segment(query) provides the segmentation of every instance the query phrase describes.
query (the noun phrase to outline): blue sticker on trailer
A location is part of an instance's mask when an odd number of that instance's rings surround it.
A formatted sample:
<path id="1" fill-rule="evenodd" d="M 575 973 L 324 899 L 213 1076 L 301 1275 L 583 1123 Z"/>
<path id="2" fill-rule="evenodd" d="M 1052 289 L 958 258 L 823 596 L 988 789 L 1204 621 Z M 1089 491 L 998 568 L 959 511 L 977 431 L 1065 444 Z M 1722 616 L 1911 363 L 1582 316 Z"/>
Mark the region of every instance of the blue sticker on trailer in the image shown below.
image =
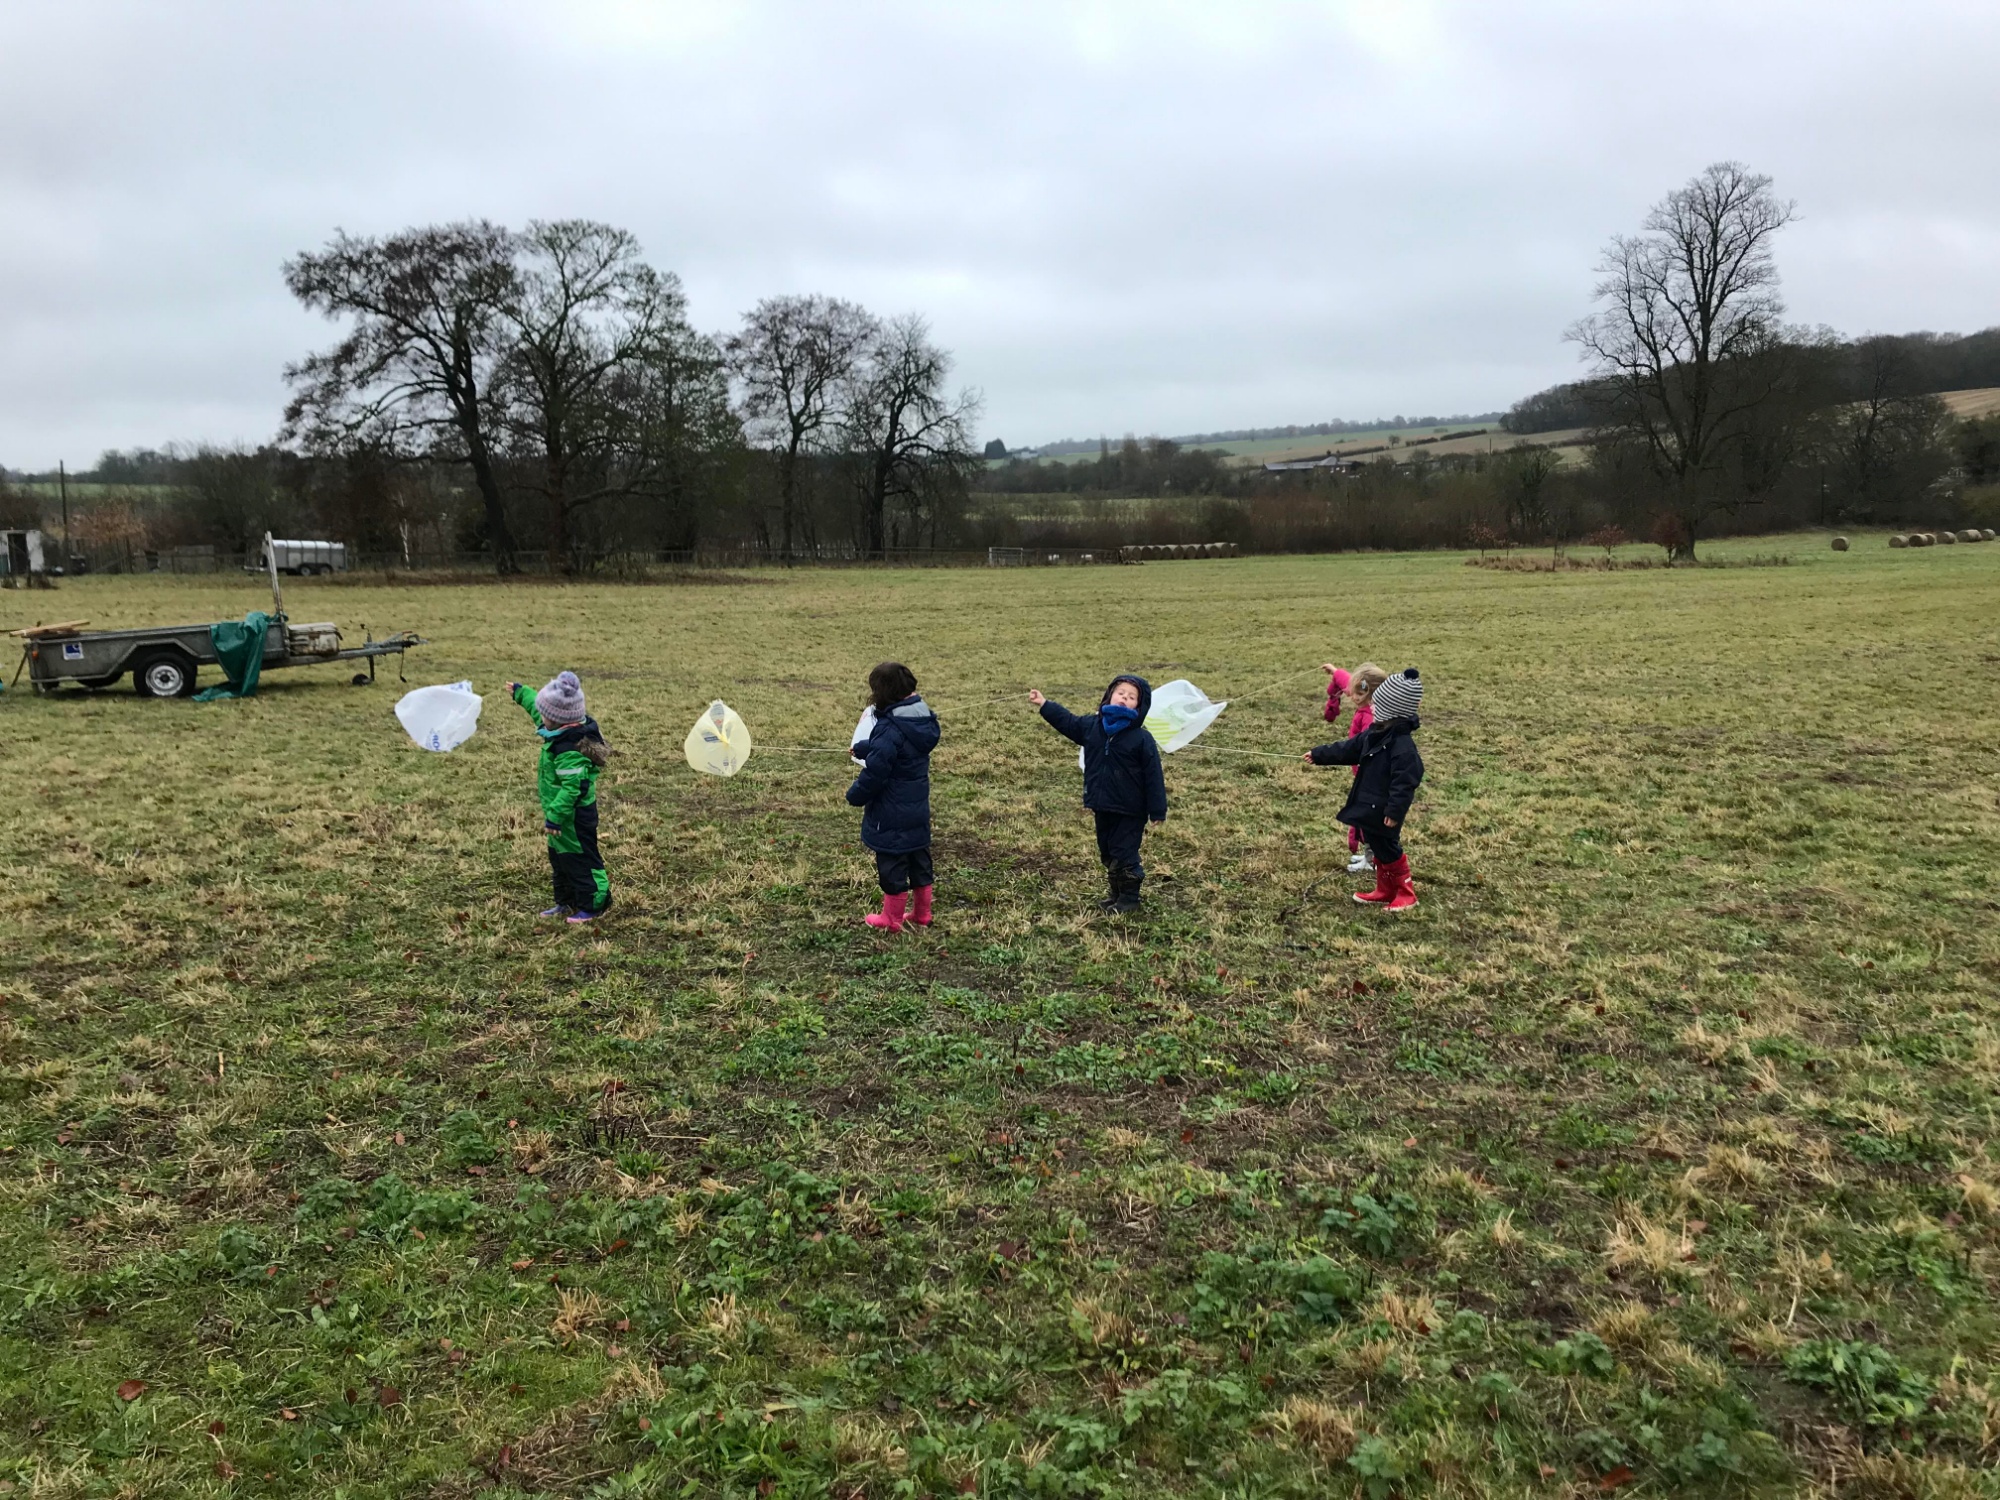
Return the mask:
<path id="1" fill-rule="evenodd" d="M 84 656 L 84 645 L 80 642 L 68 642 L 63 644 L 63 660 L 81 660 Z"/>

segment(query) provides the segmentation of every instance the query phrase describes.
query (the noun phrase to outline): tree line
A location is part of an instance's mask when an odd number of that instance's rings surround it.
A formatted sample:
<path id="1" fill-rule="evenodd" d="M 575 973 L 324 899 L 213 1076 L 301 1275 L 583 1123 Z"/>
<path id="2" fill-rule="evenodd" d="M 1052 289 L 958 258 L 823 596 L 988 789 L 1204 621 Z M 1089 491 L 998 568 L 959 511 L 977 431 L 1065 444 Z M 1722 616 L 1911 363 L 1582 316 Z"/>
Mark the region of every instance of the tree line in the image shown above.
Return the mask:
<path id="1" fill-rule="evenodd" d="M 1785 322 L 1774 245 L 1794 214 L 1767 177 L 1720 162 L 1661 199 L 1634 234 L 1613 237 L 1599 263 L 1594 309 L 1567 333 L 1591 366 L 1585 377 L 1523 398 L 1502 420 L 1517 449 L 1376 460 L 1357 475 L 1268 474 L 1210 449 L 1132 436 L 1073 461 L 982 457 L 974 448 L 977 396 L 950 385 L 951 361 L 918 317 L 884 318 L 833 296 L 768 297 L 724 335 L 693 329 L 679 278 L 648 264 L 630 233 L 590 221 L 535 222 L 518 231 L 480 222 L 418 228 L 378 239 L 341 235 L 283 267 L 299 302 L 341 324 L 342 337 L 287 369 L 292 394 L 280 433 L 255 451 L 204 447 L 104 454 L 89 479 L 127 490 L 94 500 L 77 523 L 85 547 L 196 542 L 241 549 L 264 529 L 335 536 L 380 553 L 480 552 L 506 573 L 530 550 L 571 571 L 616 554 L 658 557 L 717 542 L 777 559 L 878 557 L 913 548 L 1226 540 L 1265 550 L 1549 543 L 1559 551 L 1585 536 L 1649 538 L 1687 560 L 1704 534 L 1818 524 L 1991 524 L 2000 519 L 2000 417 L 1955 420 L 1936 392 L 2000 384 L 2000 334 L 1842 337 Z M 35 499 L 0 495 L 0 512 L 26 514 Z M 1535 437 L 1564 432 L 1561 453 Z"/>
<path id="2" fill-rule="evenodd" d="M 263 529 L 335 535 L 372 551 L 480 551 L 507 574 L 532 550 L 567 572 L 614 553 L 666 554 L 722 539 L 779 557 L 870 556 L 947 539 L 979 460 L 972 447 L 977 395 L 951 387 L 952 359 L 917 316 L 883 318 L 849 301 L 807 294 L 763 299 L 726 335 L 693 328 L 680 278 L 649 263 L 631 233 L 603 223 L 563 219 L 512 229 L 482 221 L 416 228 L 379 238 L 342 234 L 283 265 L 284 283 L 301 304 L 341 326 L 338 339 L 286 368 L 290 397 L 279 433 L 257 449 L 184 448 L 104 454 L 89 480 L 126 489 L 86 508 L 82 541 L 248 546 Z"/>
<path id="3" fill-rule="evenodd" d="M 1002 494 L 1163 496 L 1172 485 L 1208 498 L 1199 509 L 1216 526 L 1231 514 L 1249 546 L 1363 544 L 1387 534 L 1400 546 L 1545 541 L 1560 549 L 1585 534 L 1651 537 L 1675 560 L 1693 560 L 1701 535 L 1809 524 L 2000 519 L 1994 458 L 2000 418 L 1955 420 L 1937 391 L 2000 384 L 2000 328 L 1964 338 L 1926 334 L 1851 339 L 1785 322 L 1774 245 L 1796 210 L 1774 193 L 1771 178 L 1726 161 L 1713 165 L 1657 203 L 1636 234 L 1614 236 L 1599 262 L 1594 310 L 1567 331 L 1591 367 L 1588 377 L 1524 398 L 1503 422 L 1517 436 L 1578 428 L 1585 457 L 1575 464 L 1532 442 L 1503 453 L 1376 463 L 1362 477 L 1279 475 L 1236 469 L 1162 441 L 1103 450 L 1095 464 L 1004 464 L 987 483 Z M 1037 511 L 1013 507 L 1014 530 L 1022 545 L 1091 532 L 1093 545 L 1109 545 L 1120 519 L 1044 502 Z M 1122 513 L 1157 525 L 1156 507 Z"/>

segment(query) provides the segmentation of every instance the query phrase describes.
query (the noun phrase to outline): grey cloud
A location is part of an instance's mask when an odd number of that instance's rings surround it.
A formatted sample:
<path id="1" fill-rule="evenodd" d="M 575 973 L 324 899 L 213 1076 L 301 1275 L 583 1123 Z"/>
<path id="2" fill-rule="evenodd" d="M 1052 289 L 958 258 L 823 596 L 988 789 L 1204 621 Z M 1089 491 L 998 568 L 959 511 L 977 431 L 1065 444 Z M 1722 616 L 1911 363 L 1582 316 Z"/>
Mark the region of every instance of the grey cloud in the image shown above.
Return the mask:
<path id="1" fill-rule="evenodd" d="M 0 287 L 0 462 L 31 467 L 170 438 L 258 441 L 277 425 L 284 363 L 329 335 L 284 297 L 278 264 L 331 234 L 461 217 L 594 216 L 628 226 L 687 284 L 697 321 L 720 330 L 763 294 L 816 289 L 926 316 L 986 398 L 985 428 L 1012 441 L 1493 407 L 1575 371 L 1560 331 L 1586 307 L 1597 249 L 1667 189 L 1719 156 L 1768 170 L 1804 213 L 1779 250 L 1794 316 L 1852 331 L 1990 324 L 2000 212 L 1984 169 L 2000 139 L 1989 101 L 2000 23 L 1992 6 L 1598 5 L 773 4 L 744 6 L 449 0 L 304 4 L 17 2 L 0 11 Z"/>

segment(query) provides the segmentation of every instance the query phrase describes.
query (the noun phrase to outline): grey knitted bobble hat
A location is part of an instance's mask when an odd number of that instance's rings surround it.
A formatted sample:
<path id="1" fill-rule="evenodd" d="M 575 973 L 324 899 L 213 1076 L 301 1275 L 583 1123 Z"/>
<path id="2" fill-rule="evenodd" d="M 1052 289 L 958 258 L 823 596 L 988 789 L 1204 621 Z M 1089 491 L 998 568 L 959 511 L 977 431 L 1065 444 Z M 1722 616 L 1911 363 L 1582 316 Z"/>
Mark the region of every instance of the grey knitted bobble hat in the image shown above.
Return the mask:
<path id="1" fill-rule="evenodd" d="M 536 693 L 536 707 L 546 725 L 561 726 L 581 723 L 586 717 L 585 703 L 580 681 L 573 671 L 564 670 Z"/>

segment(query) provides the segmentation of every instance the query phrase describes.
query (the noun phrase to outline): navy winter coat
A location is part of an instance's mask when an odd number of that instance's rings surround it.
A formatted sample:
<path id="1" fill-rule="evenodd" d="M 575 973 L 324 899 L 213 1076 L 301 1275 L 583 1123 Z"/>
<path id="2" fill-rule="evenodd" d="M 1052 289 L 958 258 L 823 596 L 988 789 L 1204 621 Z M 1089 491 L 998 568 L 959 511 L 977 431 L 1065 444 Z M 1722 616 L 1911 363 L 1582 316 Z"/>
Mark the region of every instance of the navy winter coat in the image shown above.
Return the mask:
<path id="1" fill-rule="evenodd" d="M 928 758 L 942 738 L 939 721 L 920 696 L 912 695 L 878 716 L 866 746 L 862 769 L 845 794 L 849 803 L 863 808 L 862 839 L 867 848 L 883 854 L 904 854 L 929 847 L 932 842 L 929 797 Z"/>
<path id="2" fill-rule="evenodd" d="M 1108 685 L 1100 705 L 1106 704 L 1119 682 L 1130 682 L 1139 692 L 1139 723 L 1108 736 L 1101 715 L 1076 716 L 1054 701 L 1045 701 L 1040 710 L 1042 718 L 1061 734 L 1084 748 L 1084 806 L 1094 811 L 1164 820 L 1169 812 L 1160 750 L 1143 722 L 1152 700 L 1150 685 L 1142 678 L 1123 674 Z"/>
<path id="3" fill-rule="evenodd" d="M 1411 735 L 1421 724 L 1416 715 L 1376 723 L 1361 734 L 1339 742 L 1315 747 L 1310 754 L 1314 765 L 1355 765 L 1357 769 L 1346 804 L 1337 816 L 1340 822 L 1352 825 L 1389 820 L 1402 824 L 1424 775 L 1424 764 Z"/>

